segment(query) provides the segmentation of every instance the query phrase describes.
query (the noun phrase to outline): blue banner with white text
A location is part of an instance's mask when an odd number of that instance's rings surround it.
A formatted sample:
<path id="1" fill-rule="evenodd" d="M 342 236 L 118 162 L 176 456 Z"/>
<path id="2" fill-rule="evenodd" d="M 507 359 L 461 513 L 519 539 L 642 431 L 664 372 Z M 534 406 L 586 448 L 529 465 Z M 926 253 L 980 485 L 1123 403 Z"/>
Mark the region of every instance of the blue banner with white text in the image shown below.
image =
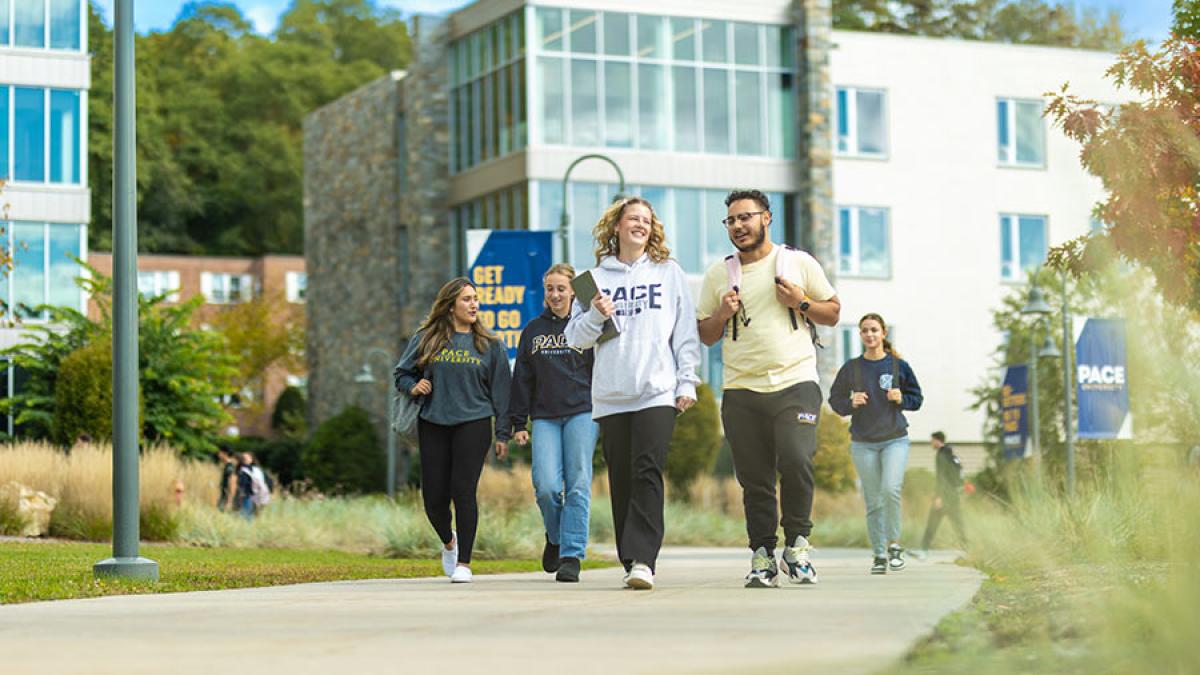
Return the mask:
<path id="1" fill-rule="evenodd" d="M 1121 319 L 1089 318 L 1078 332 L 1076 339 L 1076 389 L 1078 405 L 1078 439 L 1132 439 L 1132 416 L 1130 411 L 1127 370 L 1125 321 Z"/>
<path id="2" fill-rule="evenodd" d="M 468 264 L 467 277 L 477 286 L 479 295 L 479 321 L 500 338 L 506 347 L 510 360 L 515 359 L 523 326 L 542 312 L 544 294 L 542 276 L 552 263 L 552 232 L 515 230 L 508 231 L 482 230 L 471 230 L 467 232 Z"/>

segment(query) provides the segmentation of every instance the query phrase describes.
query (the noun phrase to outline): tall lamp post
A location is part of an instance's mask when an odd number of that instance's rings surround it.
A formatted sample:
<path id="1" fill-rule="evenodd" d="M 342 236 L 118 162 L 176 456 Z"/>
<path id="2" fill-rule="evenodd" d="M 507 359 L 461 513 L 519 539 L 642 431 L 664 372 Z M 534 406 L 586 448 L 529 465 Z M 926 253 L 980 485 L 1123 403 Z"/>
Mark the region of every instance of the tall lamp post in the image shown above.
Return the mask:
<path id="1" fill-rule="evenodd" d="M 588 159 L 596 159 L 604 161 L 611 165 L 616 172 L 619 179 L 618 198 L 625 193 L 625 180 L 622 170 L 616 162 L 606 155 L 593 153 L 581 156 L 573 161 L 566 170 L 562 182 L 563 205 L 560 218 L 560 235 L 562 243 L 563 261 L 569 263 L 571 259 L 570 252 L 570 222 L 568 208 L 568 184 L 570 175 L 577 165 Z"/>
<path id="2" fill-rule="evenodd" d="M 114 114 L 113 313 L 113 556 L 94 564 L 93 573 L 96 578 L 122 578 L 157 581 L 159 577 L 158 563 L 139 556 L 139 453 L 138 394 L 139 372 L 138 339 L 138 306 L 136 282 L 137 251 L 136 172 L 136 116 L 133 0 L 116 0 L 114 10 Z"/>
<path id="3" fill-rule="evenodd" d="M 385 398 L 384 417 L 386 424 L 387 471 L 386 482 L 387 494 L 390 500 L 395 497 L 397 459 L 395 434 L 391 426 L 391 406 L 392 396 L 391 387 L 388 388 L 389 395 Z M 383 348 L 373 347 L 367 353 L 359 374 L 355 376 L 355 382 L 362 384 L 372 384 L 377 381 L 373 376 L 370 362 L 371 356 L 382 355 L 386 360 L 385 368 L 391 368 L 394 364 L 393 356 Z M 385 369 L 385 380 L 389 379 L 386 375 L 387 371 Z M 407 476 L 407 465 L 404 472 Z"/>
<path id="4" fill-rule="evenodd" d="M 1033 329 L 1030 338 L 1030 360 L 1029 367 L 1031 407 L 1030 411 L 1031 435 L 1033 446 L 1033 454 L 1040 462 L 1041 456 L 1039 420 L 1038 387 L 1038 364 L 1039 352 L 1037 344 L 1037 332 L 1038 324 L 1042 318 L 1052 313 L 1052 309 L 1045 301 L 1041 290 L 1038 286 L 1035 279 L 1029 293 L 1028 303 L 1021 310 L 1021 314 L 1034 317 Z"/>
<path id="5" fill-rule="evenodd" d="M 1068 305 L 1068 296 L 1067 275 L 1063 271 L 1062 276 L 1063 285 L 1061 310 L 1062 318 L 1062 339 L 1063 351 L 1062 355 L 1065 405 L 1064 412 L 1064 418 L 1066 453 L 1066 468 L 1067 472 L 1066 483 L 1068 496 L 1074 494 L 1075 472 L 1074 439 L 1073 402 L 1074 387 L 1073 382 L 1073 372 L 1072 321 Z"/>

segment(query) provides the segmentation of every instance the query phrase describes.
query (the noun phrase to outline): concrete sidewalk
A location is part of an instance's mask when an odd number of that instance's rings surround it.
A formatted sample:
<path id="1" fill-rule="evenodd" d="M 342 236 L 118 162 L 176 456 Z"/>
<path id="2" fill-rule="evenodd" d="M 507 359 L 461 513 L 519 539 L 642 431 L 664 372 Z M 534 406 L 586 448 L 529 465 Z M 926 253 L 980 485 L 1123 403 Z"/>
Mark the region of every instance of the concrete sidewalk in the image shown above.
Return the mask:
<path id="1" fill-rule="evenodd" d="M 906 571 L 870 577 L 868 551 L 827 548 L 813 553 L 821 584 L 750 590 L 742 587 L 750 553 L 740 549 L 667 549 L 660 560 L 656 590 L 647 593 L 621 589 L 619 568 L 584 572 L 581 584 L 558 584 L 544 574 L 480 576 L 470 585 L 451 585 L 446 578 L 341 582 L 241 590 L 98 598 L 0 607 L 0 669 L 5 673 L 353 673 L 608 673 L 743 672 L 762 667 L 821 673 L 868 673 L 897 660 L 945 614 L 963 606 L 977 591 L 982 577 L 977 571 L 952 564 L 952 555 L 935 553 L 928 561 L 910 560 Z"/>

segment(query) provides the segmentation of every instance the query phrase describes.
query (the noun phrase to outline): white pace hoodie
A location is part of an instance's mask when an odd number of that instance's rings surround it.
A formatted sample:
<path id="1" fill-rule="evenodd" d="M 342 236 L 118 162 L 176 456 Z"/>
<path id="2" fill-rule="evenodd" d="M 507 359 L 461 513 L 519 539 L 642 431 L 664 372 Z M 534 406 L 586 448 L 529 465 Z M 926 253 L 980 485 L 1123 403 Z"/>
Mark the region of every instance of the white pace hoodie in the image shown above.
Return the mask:
<path id="1" fill-rule="evenodd" d="M 615 307 L 614 319 L 620 335 L 597 345 L 604 319 L 594 307 L 582 307 L 577 300 L 565 330 L 566 339 L 572 347 L 583 349 L 595 346 L 592 385 L 593 418 L 662 406 L 674 406 L 676 397 L 696 398 L 701 352 L 694 307 L 684 272 L 674 259 L 655 264 L 646 254 L 631 264 L 625 264 L 612 255 L 602 258 L 598 267 L 591 271 L 598 288 L 612 299 Z"/>

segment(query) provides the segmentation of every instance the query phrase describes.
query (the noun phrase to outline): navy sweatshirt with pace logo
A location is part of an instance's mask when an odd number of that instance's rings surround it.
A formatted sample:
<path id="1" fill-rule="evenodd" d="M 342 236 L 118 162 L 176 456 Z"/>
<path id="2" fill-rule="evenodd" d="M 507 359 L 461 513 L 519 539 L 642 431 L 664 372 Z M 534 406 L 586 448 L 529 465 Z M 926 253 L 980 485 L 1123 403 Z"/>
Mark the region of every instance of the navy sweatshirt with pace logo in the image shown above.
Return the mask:
<path id="1" fill-rule="evenodd" d="M 593 349 L 577 349 L 569 346 L 564 333 L 569 317 L 558 318 L 548 309 L 527 324 L 522 332 L 514 368 L 512 387 L 509 399 L 508 425 L 514 432 L 524 430 L 528 419 L 550 419 L 570 416 L 591 411 L 591 381 L 594 358 Z"/>
<path id="2" fill-rule="evenodd" d="M 919 410 L 923 402 L 923 395 L 915 374 L 907 362 L 888 354 L 882 359 L 873 361 L 860 357 L 847 361 L 838 372 L 830 391 L 829 404 L 838 415 L 851 417 L 850 431 L 852 440 L 863 442 L 882 442 L 906 436 L 908 424 L 902 412 Z M 864 391 L 868 394 L 867 404 L 855 410 L 851 403 L 851 392 Z M 899 405 L 887 400 L 887 391 L 892 388 L 901 389 L 902 401 Z M 892 383 L 894 371 L 899 381 Z"/>

